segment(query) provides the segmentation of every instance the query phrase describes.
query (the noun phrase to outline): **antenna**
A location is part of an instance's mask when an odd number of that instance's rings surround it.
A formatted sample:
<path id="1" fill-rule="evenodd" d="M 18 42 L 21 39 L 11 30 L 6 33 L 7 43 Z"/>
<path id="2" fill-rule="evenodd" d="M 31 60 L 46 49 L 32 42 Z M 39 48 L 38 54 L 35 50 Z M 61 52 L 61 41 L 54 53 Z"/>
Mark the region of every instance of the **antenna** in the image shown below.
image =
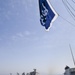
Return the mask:
<path id="1" fill-rule="evenodd" d="M 72 49 L 70 43 L 69 45 L 70 49 L 73 61 L 75 67 L 75 61 Z"/>

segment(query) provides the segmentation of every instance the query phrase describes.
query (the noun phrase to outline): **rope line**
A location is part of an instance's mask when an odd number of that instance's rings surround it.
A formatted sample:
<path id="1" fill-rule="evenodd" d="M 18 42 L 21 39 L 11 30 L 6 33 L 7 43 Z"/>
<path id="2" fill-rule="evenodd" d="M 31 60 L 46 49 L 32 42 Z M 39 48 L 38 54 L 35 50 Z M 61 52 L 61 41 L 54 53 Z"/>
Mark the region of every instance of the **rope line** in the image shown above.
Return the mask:
<path id="1" fill-rule="evenodd" d="M 71 5 L 68 3 L 68 1 L 66 0 L 66 2 L 63 0 L 62 1 L 65 6 L 65 7 L 74 20 L 75 20 L 75 14 L 73 13 L 72 10 L 69 8 L 69 6 L 75 11 Z M 69 5 L 69 6 L 68 5 Z"/>
<path id="2" fill-rule="evenodd" d="M 59 15 L 62 19 L 74 27 L 75 27 L 75 25 L 66 19 L 60 15 Z"/>
<path id="3" fill-rule="evenodd" d="M 72 1 L 74 4 L 75 2 L 74 0 L 73 0 Z"/>
<path id="4" fill-rule="evenodd" d="M 75 11 L 75 10 L 67 0 L 66 1 L 71 8 Z"/>
<path id="5" fill-rule="evenodd" d="M 74 17 L 75 16 L 72 12 L 69 8 L 68 6 L 64 1 L 64 0 L 61 1 L 64 3 L 64 4 L 67 10 L 73 18 L 75 21 Z M 75 27 L 75 24 L 72 23 L 60 15 L 56 12 L 58 15 L 60 17 L 65 21 L 74 27 Z M 51 3 L 51 2 L 50 1 L 50 3 Z M 73 15 L 74 15 L 74 16 L 73 16 Z"/>

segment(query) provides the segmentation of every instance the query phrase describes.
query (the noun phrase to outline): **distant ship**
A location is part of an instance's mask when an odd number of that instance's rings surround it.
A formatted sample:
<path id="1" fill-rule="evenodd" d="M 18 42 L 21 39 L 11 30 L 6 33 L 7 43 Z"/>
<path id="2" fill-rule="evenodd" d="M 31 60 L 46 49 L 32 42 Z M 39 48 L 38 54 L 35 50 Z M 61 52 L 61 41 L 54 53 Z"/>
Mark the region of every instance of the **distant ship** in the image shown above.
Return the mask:
<path id="1" fill-rule="evenodd" d="M 70 49 L 73 61 L 74 64 L 74 68 L 69 68 L 71 67 L 67 66 L 66 65 L 64 75 L 75 75 L 75 61 L 72 50 L 70 43 L 69 45 Z"/>
<path id="2" fill-rule="evenodd" d="M 67 66 L 65 67 L 65 71 L 64 75 L 75 75 L 75 68 L 71 68 Z"/>

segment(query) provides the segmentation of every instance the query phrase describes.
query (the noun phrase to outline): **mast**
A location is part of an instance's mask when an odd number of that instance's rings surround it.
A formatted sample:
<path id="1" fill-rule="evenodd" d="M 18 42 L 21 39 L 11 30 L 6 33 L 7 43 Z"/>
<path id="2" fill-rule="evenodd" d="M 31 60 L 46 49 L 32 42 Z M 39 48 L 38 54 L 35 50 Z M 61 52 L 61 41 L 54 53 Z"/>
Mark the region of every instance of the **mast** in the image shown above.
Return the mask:
<path id="1" fill-rule="evenodd" d="M 70 49 L 73 61 L 75 67 L 75 61 L 72 49 L 70 43 L 69 45 Z"/>

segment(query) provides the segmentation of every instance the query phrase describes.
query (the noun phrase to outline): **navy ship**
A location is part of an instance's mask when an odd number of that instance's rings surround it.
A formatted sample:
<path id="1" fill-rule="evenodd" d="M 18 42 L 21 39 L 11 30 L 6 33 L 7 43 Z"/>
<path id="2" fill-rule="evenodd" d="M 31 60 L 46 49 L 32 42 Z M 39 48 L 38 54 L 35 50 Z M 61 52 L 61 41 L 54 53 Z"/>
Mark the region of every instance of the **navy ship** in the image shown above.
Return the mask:
<path id="1" fill-rule="evenodd" d="M 74 56 L 72 50 L 71 45 L 69 45 L 72 57 L 74 65 L 74 68 L 69 68 L 71 67 L 67 66 L 66 65 L 64 75 L 75 75 L 75 61 Z"/>
<path id="2" fill-rule="evenodd" d="M 66 65 L 64 75 L 75 75 L 75 68 L 71 68 L 67 66 Z"/>

